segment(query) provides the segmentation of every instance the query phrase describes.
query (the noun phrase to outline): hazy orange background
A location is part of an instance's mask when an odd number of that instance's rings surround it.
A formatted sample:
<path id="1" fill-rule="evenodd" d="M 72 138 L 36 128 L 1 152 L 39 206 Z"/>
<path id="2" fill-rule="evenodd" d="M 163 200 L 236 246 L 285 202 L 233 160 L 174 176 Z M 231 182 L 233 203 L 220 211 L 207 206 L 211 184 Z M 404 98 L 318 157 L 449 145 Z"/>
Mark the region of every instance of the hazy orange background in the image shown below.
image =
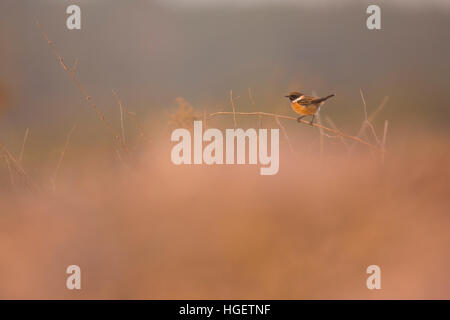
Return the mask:
<path id="1" fill-rule="evenodd" d="M 74 1 L 5 1 L 0 4 L 0 142 L 18 159 L 26 128 L 30 130 L 21 163 L 35 186 L 30 190 L 21 174 L 9 168 L 0 150 L 0 298 L 159 298 L 247 298 L 298 299 L 397 298 L 413 299 L 450 298 L 449 214 L 450 208 L 449 96 L 450 72 L 448 35 L 450 10 L 437 5 L 407 6 L 403 1 L 392 5 L 382 2 L 382 31 L 370 31 L 365 28 L 367 2 L 352 1 L 329 7 L 326 1 L 315 7 L 309 3 L 276 5 L 270 3 L 239 6 L 178 5 L 147 1 L 76 1 L 82 7 L 82 31 L 65 30 L 65 7 Z M 384 121 L 389 120 L 386 159 L 358 144 L 350 154 L 339 138 L 326 138 L 321 152 L 319 130 L 281 119 L 293 149 L 280 131 L 280 172 L 274 176 L 260 176 L 257 166 L 174 166 L 170 160 L 170 131 L 181 100 L 191 104 L 194 118 L 220 110 L 231 111 L 228 92 L 232 89 L 238 111 L 262 111 L 294 116 L 284 96 L 290 90 L 337 95 L 321 110 L 322 123 L 330 117 L 343 132 L 356 134 L 364 118 L 359 89 L 363 90 L 370 115 L 387 95 L 389 101 L 373 122 L 378 136 L 382 137 Z M 125 135 L 132 155 L 124 161 L 117 157 L 115 141 L 64 72 L 37 28 L 34 21 L 39 20 L 69 66 L 78 58 L 77 77 L 112 124 L 120 133 L 120 112 L 110 89 L 116 89 L 130 111 L 135 112 L 145 134 L 141 142 L 133 122 L 126 118 Z M 69 291 L 65 287 L 67 265 L 78 264 L 82 271 L 82 291 Z M 375 263 L 382 269 L 381 291 L 369 291 L 366 287 L 366 268 Z M 69 130 L 76 124 L 54 186 L 51 182 Z M 232 117 L 225 116 L 207 121 L 207 125 L 222 129 L 234 127 Z M 240 127 L 257 127 L 257 118 L 237 118 Z M 278 127 L 273 119 L 263 118 L 263 127 Z M 249 97 L 248 87 L 254 95 L 255 106 Z M 362 137 L 375 144 L 370 133 Z"/>

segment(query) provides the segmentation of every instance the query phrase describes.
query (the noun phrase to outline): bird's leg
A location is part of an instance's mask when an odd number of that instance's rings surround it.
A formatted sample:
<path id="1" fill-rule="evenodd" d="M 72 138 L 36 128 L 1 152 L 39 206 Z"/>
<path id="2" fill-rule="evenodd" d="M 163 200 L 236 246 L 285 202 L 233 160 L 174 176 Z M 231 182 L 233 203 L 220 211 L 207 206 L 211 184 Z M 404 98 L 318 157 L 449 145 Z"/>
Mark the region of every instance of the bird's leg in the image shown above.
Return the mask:
<path id="1" fill-rule="evenodd" d="M 300 116 L 297 120 L 297 122 L 301 122 L 299 121 L 305 117 L 306 116 Z"/>
<path id="2" fill-rule="evenodd" d="M 315 114 L 313 114 L 312 119 L 310 123 L 310 125 L 313 125 L 315 116 Z"/>

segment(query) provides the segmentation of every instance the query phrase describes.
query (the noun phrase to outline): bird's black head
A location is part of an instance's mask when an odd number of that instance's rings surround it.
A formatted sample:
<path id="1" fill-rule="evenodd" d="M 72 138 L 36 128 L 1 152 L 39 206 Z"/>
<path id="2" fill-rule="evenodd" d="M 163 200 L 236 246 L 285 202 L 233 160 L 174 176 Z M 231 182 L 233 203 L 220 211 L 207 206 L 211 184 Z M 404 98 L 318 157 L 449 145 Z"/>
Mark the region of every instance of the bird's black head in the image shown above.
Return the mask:
<path id="1" fill-rule="evenodd" d="M 294 101 L 295 100 L 304 94 L 297 92 L 290 92 L 289 94 L 284 97 L 286 97 L 290 99 L 290 101 Z"/>

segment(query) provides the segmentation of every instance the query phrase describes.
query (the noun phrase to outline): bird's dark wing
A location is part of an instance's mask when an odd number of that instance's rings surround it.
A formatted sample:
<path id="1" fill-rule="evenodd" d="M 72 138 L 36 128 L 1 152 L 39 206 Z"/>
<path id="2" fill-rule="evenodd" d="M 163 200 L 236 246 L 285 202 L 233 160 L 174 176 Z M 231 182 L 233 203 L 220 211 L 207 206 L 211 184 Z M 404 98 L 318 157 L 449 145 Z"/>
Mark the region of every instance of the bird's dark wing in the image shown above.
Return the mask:
<path id="1" fill-rule="evenodd" d="M 316 103 L 314 102 L 320 98 L 317 97 L 310 96 L 306 95 L 303 95 L 301 99 L 297 101 L 298 104 L 306 106 Z"/>

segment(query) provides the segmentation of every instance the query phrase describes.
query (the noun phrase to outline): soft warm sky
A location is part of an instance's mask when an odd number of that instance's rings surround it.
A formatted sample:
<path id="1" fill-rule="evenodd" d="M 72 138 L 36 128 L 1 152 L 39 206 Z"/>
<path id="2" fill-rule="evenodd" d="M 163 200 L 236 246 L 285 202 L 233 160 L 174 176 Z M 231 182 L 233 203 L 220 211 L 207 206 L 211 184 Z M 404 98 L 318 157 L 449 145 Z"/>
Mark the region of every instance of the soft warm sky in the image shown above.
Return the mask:
<path id="1" fill-rule="evenodd" d="M 382 5 L 383 3 L 396 4 L 400 6 L 411 7 L 430 6 L 445 7 L 450 9 L 450 0 L 375 0 L 371 1 L 365 0 L 338 0 L 340 1 L 332 0 L 156 0 L 159 2 L 166 5 L 175 4 L 175 5 L 180 4 L 185 6 L 202 5 L 217 5 L 252 6 L 264 4 L 286 4 L 291 5 L 295 4 L 304 5 L 342 5 L 346 2 L 359 2 L 364 1 L 370 4 L 375 4 Z"/>

